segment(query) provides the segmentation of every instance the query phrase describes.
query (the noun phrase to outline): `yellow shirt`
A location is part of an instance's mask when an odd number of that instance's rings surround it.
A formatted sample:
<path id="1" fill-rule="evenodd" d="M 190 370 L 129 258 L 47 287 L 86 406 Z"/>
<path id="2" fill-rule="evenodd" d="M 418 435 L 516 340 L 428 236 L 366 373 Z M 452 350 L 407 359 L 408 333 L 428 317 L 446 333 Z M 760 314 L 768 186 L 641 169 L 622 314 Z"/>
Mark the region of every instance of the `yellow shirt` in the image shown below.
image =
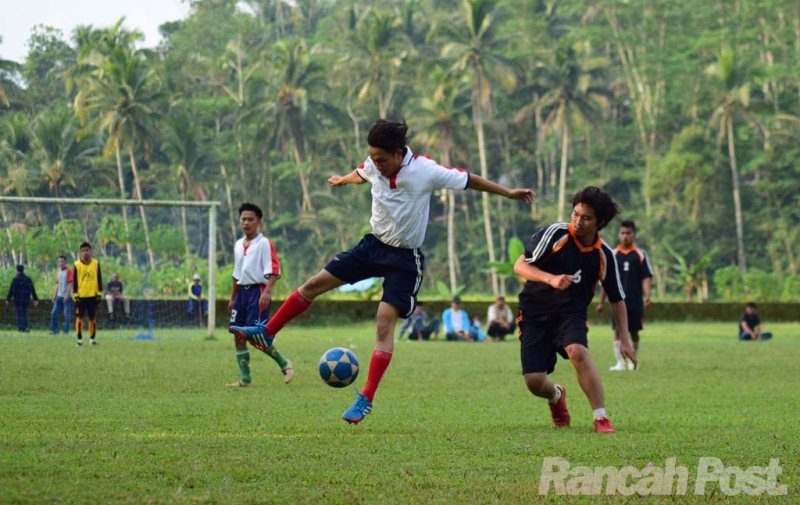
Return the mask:
<path id="1" fill-rule="evenodd" d="M 102 278 L 100 266 L 96 259 L 92 259 L 88 265 L 79 260 L 74 263 L 74 285 L 73 290 L 76 296 L 80 298 L 93 298 L 100 295 L 103 291 L 102 286 Z"/>

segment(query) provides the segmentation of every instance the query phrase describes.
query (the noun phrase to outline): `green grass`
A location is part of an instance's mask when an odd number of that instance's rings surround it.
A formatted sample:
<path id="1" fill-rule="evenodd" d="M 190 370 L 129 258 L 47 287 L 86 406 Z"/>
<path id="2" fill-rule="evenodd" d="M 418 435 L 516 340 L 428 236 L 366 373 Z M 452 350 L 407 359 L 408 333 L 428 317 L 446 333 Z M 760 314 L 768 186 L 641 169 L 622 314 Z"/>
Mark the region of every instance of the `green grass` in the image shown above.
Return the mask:
<path id="1" fill-rule="evenodd" d="M 718 487 L 710 484 L 703 498 L 690 494 L 699 456 L 710 456 L 739 467 L 764 466 L 777 457 L 784 469 L 779 483 L 789 485 L 789 495 L 776 500 L 795 503 L 800 499 L 798 406 L 800 342 L 799 324 L 773 324 L 774 341 L 737 343 L 733 324 L 698 324 L 652 324 L 644 331 L 640 371 L 616 373 L 606 371 L 612 360 L 609 328 L 593 327 L 589 346 L 601 370 L 609 413 L 619 432 L 611 436 L 592 433 L 591 411 L 576 382 L 571 364 L 560 359 L 554 378 L 568 387 L 573 426 L 563 431 L 552 428 L 546 404 L 526 392 L 519 374 L 518 343 L 480 344 L 400 342 L 394 360 L 378 392 L 373 413 L 359 426 L 348 426 L 338 418 L 354 397 L 351 391 L 328 388 L 317 378 L 316 363 L 325 348 L 341 345 L 352 348 L 362 360 L 363 372 L 357 383 L 364 384 L 372 343 L 373 326 L 287 328 L 275 343 L 293 361 L 298 375 L 292 384 L 283 386 L 278 368 L 264 355 L 253 353 L 252 364 L 255 387 L 234 391 L 222 386 L 238 377 L 231 341 L 220 332 L 217 341 L 202 340 L 202 332 L 171 332 L 151 342 L 99 335 L 99 348 L 76 348 L 72 339 L 36 335 L 0 337 L 0 503 L 210 502 L 215 503 L 408 503 L 532 503 L 540 499 L 537 489 L 544 456 L 563 456 L 574 466 L 662 466 L 671 455 L 690 470 L 689 494 L 679 501 L 723 500 Z M 626 500 L 644 503 L 652 498 L 634 496 Z"/>

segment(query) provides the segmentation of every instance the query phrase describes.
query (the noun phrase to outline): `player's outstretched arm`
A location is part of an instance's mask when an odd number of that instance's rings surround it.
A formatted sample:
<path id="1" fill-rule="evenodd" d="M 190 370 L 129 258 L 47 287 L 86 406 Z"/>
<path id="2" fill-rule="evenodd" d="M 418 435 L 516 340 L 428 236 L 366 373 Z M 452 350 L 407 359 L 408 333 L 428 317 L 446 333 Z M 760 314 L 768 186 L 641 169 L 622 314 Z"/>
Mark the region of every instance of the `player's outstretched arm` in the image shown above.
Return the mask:
<path id="1" fill-rule="evenodd" d="M 623 356 L 624 357 L 631 360 L 635 367 L 637 367 L 638 363 L 635 351 L 630 338 L 628 329 L 627 310 L 623 299 L 619 301 L 611 304 L 611 308 L 614 319 L 615 319 L 620 338 L 620 351 Z"/>
<path id="2" fill-rule="evenodd" d="M 366 182 L 362 177 L 358 175 L 357 170 L 353 170 L 352 172 L 344 176 L 332 175 L 328 180 L 328 184 L 332 186 L 344 186 L 348 184 L 361 184 Z"/>
<path id="3" fill-rule="evenodd" d="M 477 175 L 470 173 L 469 188 L 479 191 L 500 195 L 515 200 L 520 200 L 529 203 L 533 203 L 536 197 L 535 193 L 532 189 L 524 188 L 518 188 L 510 189 Z"/>

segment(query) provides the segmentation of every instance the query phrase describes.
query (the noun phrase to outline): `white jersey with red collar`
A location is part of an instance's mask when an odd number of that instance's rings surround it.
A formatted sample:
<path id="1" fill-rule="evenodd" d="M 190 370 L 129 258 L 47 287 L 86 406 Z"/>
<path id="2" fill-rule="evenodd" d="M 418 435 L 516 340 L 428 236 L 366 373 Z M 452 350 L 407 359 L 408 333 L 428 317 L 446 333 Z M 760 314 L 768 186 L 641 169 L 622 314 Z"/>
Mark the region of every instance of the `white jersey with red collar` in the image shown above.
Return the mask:
<path id="1" fill-rule="evenodd" d="M 234 247 L 234 264 L 233 277 L 238 285 L 266 284 L 269 276 L 275 276 L 280 277 L 281 273 L 280 263 L 273 243 L 260 233 L 245 246 L 245 237 L 238 239 Z"/>
<path id="2" fill-rule="evenodd" d="M 426 156 L 414 155 L 410 148 L 406 147 L 405 154 L 400 168 L 389 178 L 380 174 L 370 157 L 357 168 L 357 174 L 372 185 L 372 213 L 370 221 L 372 232 L 380 241 L 390 246 L 406 248 L 419 248 L 423 244 L 429 216 L 431 193 L 441 189 L 467 189 L 469 182 L 469 174 L 465 170 L 442 165 Z"/>

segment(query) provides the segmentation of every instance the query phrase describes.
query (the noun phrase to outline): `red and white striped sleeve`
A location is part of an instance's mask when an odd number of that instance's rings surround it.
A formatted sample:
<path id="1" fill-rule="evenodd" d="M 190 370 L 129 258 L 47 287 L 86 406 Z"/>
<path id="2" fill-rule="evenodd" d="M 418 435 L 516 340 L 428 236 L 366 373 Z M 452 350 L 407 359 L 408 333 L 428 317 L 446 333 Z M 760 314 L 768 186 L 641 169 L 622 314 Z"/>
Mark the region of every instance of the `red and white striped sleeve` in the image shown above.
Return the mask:
<path id="1" fill-rule="evenodd" d="M 281 270 L 279 258 L 276 251 L 274 244 L 270 239 L 266 239 L 268 244 L 267 253 L 267 257 L 265 263 L 265 267 L 264 276 L 265 278 L 271 275 L 279 278 L 281 275 Z"/>

